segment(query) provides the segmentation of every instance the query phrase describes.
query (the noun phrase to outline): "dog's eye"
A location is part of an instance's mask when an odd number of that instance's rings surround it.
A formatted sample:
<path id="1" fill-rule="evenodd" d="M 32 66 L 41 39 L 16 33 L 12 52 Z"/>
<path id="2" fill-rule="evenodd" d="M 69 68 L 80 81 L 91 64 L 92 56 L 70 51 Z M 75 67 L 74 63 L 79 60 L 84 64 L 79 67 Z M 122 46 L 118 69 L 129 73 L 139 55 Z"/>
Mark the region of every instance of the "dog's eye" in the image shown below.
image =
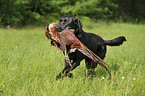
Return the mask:
<path id="1" fill-rule="evenodd" d="M 65 20 L 64 18 L 64 22 L 67 22 L 66 18 Z"/>
<path id="2" fill-rule="evenodd" d="M 60 19 L 59 22 L 62 22 L 62 19 Z"/>

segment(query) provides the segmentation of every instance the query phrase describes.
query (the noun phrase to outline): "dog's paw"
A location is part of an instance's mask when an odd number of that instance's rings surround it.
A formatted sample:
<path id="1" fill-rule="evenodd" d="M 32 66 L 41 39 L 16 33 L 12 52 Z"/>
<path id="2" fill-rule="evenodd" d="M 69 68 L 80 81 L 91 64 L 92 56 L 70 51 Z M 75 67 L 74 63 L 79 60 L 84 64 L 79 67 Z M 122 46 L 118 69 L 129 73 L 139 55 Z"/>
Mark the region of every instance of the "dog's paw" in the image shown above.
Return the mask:
<path id="1" fill-rule="evenodd" d="M 91 78 L 95 76 L 96 76 L 96 74 L 94 70 L 88 70 L 88 72 L 87 77 L 90 78 L 91 76 Z"/>
<path id="2" fill-rule="evenodd" d="M 60 72 L 60 74 L 56 76 L 56 80 L 58 80 L 62 78 L 62 74 Z"/>
<path id="3" fill-rule="evenodd" d="M 73 78 L 75 76 L 71 73 L 69 73 L 68 72 L 67 77 Z"/>
<path id="4" fill-rule="evenodd" d="M 57 77 L 56 75 L 56 80 L 59 80 L 64 78 L 65 77 L 73 78 L 74 77 L 72 73 L 62 74 L 60 73 Z"/>

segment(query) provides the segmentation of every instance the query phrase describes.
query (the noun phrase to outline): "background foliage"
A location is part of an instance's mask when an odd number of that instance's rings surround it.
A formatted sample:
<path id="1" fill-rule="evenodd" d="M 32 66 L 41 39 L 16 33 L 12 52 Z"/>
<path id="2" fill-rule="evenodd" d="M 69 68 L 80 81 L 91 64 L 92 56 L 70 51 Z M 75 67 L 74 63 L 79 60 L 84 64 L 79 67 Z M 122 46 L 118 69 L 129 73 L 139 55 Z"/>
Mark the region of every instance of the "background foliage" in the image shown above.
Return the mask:
<path id="1" fill-rule="evenodd" d="M 144 22 L 145 18 L 145 1 L 143 0 L 97 0 L 6 0 L 0 0 L 0 26 L 8 26 L 21 25 L 32 24 L 38 22 L 40 23 L 45 22 L 49 22 L 53 21 L 57 19 L 61 16 L 65 14 L 72 14 L 76 16 L 87 17 L 98 20 L 98 19 L 102 19 L 110 21 L 119 21 L 123 22 L 123 21 L 127 22 L 129 21 L 142 22 L 140 21 Z"/>

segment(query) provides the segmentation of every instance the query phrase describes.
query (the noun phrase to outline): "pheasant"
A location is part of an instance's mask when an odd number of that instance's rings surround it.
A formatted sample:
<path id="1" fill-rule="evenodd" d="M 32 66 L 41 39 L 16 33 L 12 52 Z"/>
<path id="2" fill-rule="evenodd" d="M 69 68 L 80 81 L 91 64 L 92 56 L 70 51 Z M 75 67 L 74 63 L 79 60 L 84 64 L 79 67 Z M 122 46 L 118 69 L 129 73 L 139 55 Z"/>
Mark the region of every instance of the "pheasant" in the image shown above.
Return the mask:
<path id="1" fill-rule="evenodd" d="M 47 29 L 45 30 L 45 34 L 48 39 L 51 39 L 55 46 L 56 45 L 59 49 L 60 50 L 64 51 L 66 56 L 68 57 L 68 53 L 71 52 L 67 50 L 66 46 L 70 46 L 71 49 L 69 50 L 77 50 L 79 51 L 91 59 L 95 62 L 98 62 L 101 67 L 103 67 L 110 75 L 110 72 L 106 66 L 104 65 L 107 65 L 110 69 L 110 66 L 106 64 L 103 60 L 90 50 L 82 43 L 79 40 L 75 35 L 73 32 L 75 31 L 72 29 L 66 29 L 61 32 L 57 32 L 55 29 L 55 27 L 56 23 L 51 23 L 49 26 L 49 30 L 47 26 Z M 71 65 L 69 58 L 66 59 L 69 61 L 70 67 Z M 60 47 L 57 46 L 57 44 L 60 44 Z"/>

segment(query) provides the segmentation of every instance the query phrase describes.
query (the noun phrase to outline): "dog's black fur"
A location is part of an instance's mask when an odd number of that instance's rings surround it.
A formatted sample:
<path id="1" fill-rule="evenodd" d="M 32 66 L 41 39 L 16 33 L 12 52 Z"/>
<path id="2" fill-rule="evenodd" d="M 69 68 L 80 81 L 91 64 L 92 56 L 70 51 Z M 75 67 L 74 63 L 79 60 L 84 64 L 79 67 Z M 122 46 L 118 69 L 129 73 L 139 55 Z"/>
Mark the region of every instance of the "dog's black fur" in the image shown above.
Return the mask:
<path id="1" fill-rule="evenodd" d="M 70 29 L 75 29 L 74 33 L 78 39 L 92 51 L 102 59 L 104 59 L 106 52 L 106 45 L 113 46 L 117 46 L 121 45 L 124 41 L 126 41 L 125 37 L 123 36 L 118 37 L 112 40 L 104 40 L 99 36 L 95 34 L 91 33 L 87 33 L 82 30 L 83 25 L 82 24 L 79 19 L 77 19 L 72 15 L 65 15 L 61 17 L 61 18 L 55 27 L 55 29 L 59 32 L 60 32 L 65 29 L 67 28 Z M 73 75 L 74 74 L 70 73 L 69 72 L 74 69 L 78 66 L 79 66 L 81 61 L 82 61 L 84 58 L 86 63 L 86 67 L 88 70 L 88 76 L 92 74 L 94 74 L 94 69 L 96 68 L 97 64 L 97 63 L 87 57 L 77 50 L 76 51 L 68 54 L 69 55 L 69 59 L 72 61 L 71 66 L 72 64 L 72 68 L 68 63 L 66 59 L 65 62 L 65 67 L 62 72 L 60 72 L 58 76 L 55 78 L 58 79 L 65 77 L 65 76 L 72 77 Z M 67 50 L 69 50 L 69 46 L 67 46 Z"/>

